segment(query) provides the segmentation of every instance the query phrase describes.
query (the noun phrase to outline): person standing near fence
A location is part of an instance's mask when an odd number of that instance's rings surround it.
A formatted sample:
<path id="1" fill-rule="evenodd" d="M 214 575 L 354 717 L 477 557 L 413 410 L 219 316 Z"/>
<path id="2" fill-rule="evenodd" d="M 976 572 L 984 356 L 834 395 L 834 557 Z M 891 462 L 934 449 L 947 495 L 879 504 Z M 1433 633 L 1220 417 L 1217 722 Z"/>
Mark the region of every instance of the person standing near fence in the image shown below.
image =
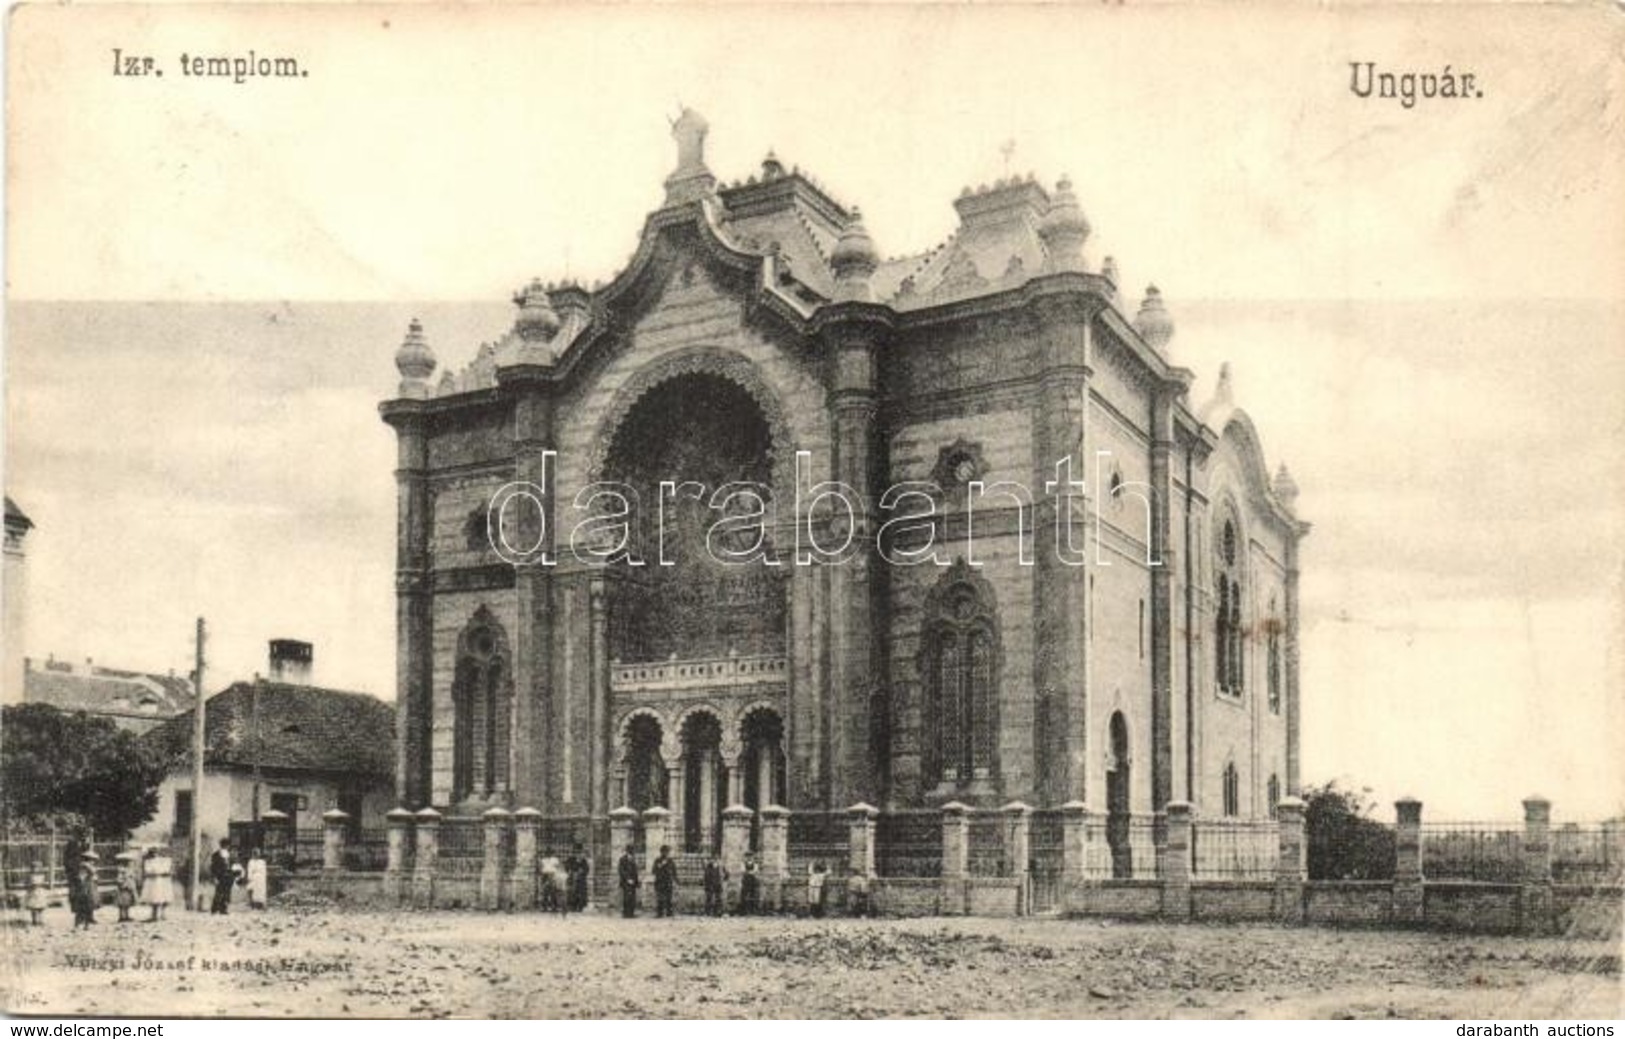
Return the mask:
<path id="1" fill-rule="evenodd" d="M 268 886 L 267 865 L 262 849 L 256 847 L 251 850 L 246 873 L 246 887 L 249 904 L 252 909 L 263 909 L 267 906 Z"/>
<path id="2" fill-rule="evenodd" d="M 119 910 L 118 922 L 126 923 L 131 921 L 130 911 L 139 898 L 140 878 L 140 868 L 135 851 L 126 850 L 118 854 L 117 889 L 115 895 L 115 904 Z"/>
<path id="3" fill-rule="evenodd" d="M 670 854 L 670 846 L 662 845 L 653 869 L 653 875 L 657 901 L 657 917 L 672 917 L 674 913 L 674 899 L 677 880 L 677 867 Z"/>
<path id="4" fill-rule="evenodd" d="M 97 884 L 95 871 L 99 858 L 94 851 L 86 850 L 79 859 L 79 864 L 76 872 L 77 884 L 70 888 L 69 898 L 74 914 L 74 930 L 83 927 L 87 929 L 95 923 L 95 911 L 97 895 Z"/>
<path id="5" fill-rule="evenodd" d="M 808 881 L 808 906 L 809 914 L 815 918 L 822 918 L 825 912 L 826 884 L 826 870 L 822 861 L 818 861 L 809 866 Z"/>
<path id="6" fill-rule="evenodd" d="M 580 913 L 586 909 L 588 901 L 588 881 L 590 866 L 581 843 L 577 842 L 573 845 L 572 854 L 566 859 L 565 866 L 568 885 L 567 908 Z"/>
<path id="7" fill-rule="evenodd" d="M 150 921 L 155 922 L 161 919 L 165 910 L 172 900 L 173 894 L 172 873 L 174 864 L 166 848 L 153 847 L 148 849 L 143 864 L 143 876 L 142 891 L 144 899 L 151 909 Z"/>
<path id="8" fill-rule="evenodd" d="M 618 863 L 618 880 L 622 898 L 622 915 L 626 918 L 634 918 L 637 910 L 637 891 L 641 882 L 636 861 L 630 846 L 625 849 Z"/>
<path id="9" fill-rule="evenodd" d="M 228 915 L 232 890 L 238 874 L 237 868 L 233 862 L 228 838 L 221 838 L 217 849 L 211 856 L 209 869 L 214 888 L 210 909 L 212 915 Z"/>
<path id="10" fill-rule="evenodd" d="M 761 882 L 759 868 L 756 858 L 754 855 L 747 857 L 741 881 L 740 903 L 738 909 L 739 915 L 755 915 L 760 912 Z"/>
<path id="11" fill-rule="evenodd" d="M 710 916 L 722 916 L 724 887 L 728 872 L 714 853 L 707 858 L 704 868 L 703 879 L 705 903 L 705 913 Z"/>
<path id="12" fill-rule="evenodd" d="M 31 917 L 31 924 L 37 926 L 42 923 L 42 915 L 48 904 L 46 890 L 46 880 L 45 876 L 36 863 L 29 873 L 29 884 L 26 900 L 26 905 Z"/>
<path id="13" fill-rule="evenodd" d="M 556 856 L 548 855 L 543 858 L 540 865 L 541 881 L 540 910 L 544 912 L 563 912 L 563 902 L 560 879 L 560 862 Z"/>

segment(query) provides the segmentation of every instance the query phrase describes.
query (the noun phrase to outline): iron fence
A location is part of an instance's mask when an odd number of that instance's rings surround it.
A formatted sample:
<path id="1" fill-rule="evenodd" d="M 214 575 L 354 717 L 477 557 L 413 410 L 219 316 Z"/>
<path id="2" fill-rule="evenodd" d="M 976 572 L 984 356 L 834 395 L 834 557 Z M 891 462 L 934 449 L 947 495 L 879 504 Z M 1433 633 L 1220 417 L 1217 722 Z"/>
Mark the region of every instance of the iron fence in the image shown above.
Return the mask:
<path id="1" fill-rule="evenodd" d="M 1447 822 L 1443 823 L 1424 823 L 1421 828 L 1422 875 L 1427 879 L 1509 883 L 1522 880 L 1522 823 Z"/>
<path id="2" fill-rule="evenodd" d="M 1245 820 L 1202 820 L 1193 825 L 1191 838 L 1192 878 L 1197 879 L 1272 879 L 1276 874 L 1279 857 L 1279 827 L 1275 821 Z"/>
<path id="3" fill-rule="evenodd" d="M 941 813 L 936 811 L 899 811 L 884 814 L 878 819 L 875 832 L 876 846 L 876 872 L 882 877 L 936 877 L 941 875 L 942 859 L 942 832 Z"/>
<path id="4" fill-rule="evenodd" d="M 1570 823 L 1554 828 L 1551 832 L 1551 860 L 1552 878 L 1555 883 L 1572 884 L 1619 884 L 1625 881 L 1625 829 L 1618 824 L 1587 826 Z"/>

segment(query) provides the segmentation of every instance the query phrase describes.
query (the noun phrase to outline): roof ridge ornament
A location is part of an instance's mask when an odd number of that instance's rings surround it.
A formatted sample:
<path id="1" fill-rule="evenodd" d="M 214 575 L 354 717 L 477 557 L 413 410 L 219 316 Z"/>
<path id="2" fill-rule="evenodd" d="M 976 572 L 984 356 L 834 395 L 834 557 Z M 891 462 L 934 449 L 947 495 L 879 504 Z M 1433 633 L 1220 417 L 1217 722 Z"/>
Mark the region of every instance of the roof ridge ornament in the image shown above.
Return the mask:
<path id="1" fill-rule="evenodd" d="M 399 396 L 403 398 L 423 399 L 430 395 L 429 378 L 437 364 L 434 354 L 426 340 L 420 320 L 415 317 L 410 320 L 407 333 L 395 355 L 395 365 L 402 378 L 399 387 Z"/>
<path id="2" fill-rule="evenodd" d="M 1039 235 L 1044 244 L 1050 265 L 1055 271 L 1084 271 L 1083 248 L 1092 228 L 1078 203 L 1070 178 L 1064 173 L 1057 184 L 1056 193 L 1039 225 Z M 1029 175 L 1028 183 L 1036 183 Z"/>
<path id="3" fill-rule="evenodd" d="M 692 109 L 684 107 L 678 117 L 671 121 L 671 133 L 677 145 L 678 157 L 677 167 L 666 180 L 666 206 L 677 205 L 708 196 L 716 187 L 716 180 L 706 166 L 704 159 L 704 143 L 709 127 L 704 117 Z"/>
<path id="4" fill-rule="evenodd" d="M 1148 286 L 1134 323 L 1139 335 L 1159 353 L 1166 353 L 1168 344 L 1174 333 L 1174 324 L 1166 308 L 1159 289 L 1153 284 Z"/>
<path id="5" fill-rule="evenodd" d="M 851 217 L 831 252 L 829 262 L 837 281 L 836 296 L 842 300 L 872 301 L 875 297 L 869 280 L 878 266 L 878 256 L 873 242 L 863 224 L 860 210 L 854 206 Z"/>
<path id="6" fill-rule="evenodd" d="M 1277 499 L 1289 510 L 1293 508 L 1299 495 L 1299 488 L 1297 483 L 1290 473 L 1285 463 L 1281 463 L 1273 480 L 1273 491 Z"/>

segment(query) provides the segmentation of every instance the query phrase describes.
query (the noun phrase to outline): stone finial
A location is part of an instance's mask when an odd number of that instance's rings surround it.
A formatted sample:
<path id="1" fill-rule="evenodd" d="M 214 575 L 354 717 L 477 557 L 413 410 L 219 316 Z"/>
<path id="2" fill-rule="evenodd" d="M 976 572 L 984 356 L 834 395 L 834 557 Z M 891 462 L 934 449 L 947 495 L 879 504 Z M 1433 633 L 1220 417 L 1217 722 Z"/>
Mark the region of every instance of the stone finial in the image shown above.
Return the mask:
<path id="1" fill-rule="evenodd" d="M 1082 249 L 1091 231 L 1091 227 L 1081 208 L 1073 191 L 1070 179 L 1064 174 L 1057 185 L 1056 194 L 1052 197 L 1049 208 L 1039 225 L 1039 234 L 1043 241 L 1053 269 L 1060 271 L 1081 271 L 1083 267 Z"/>
<path id="2" fill-rule="evenodd" d="M 1167 311 L 1159 290 L 1155 285 L 1149 285 L 1135 319 L 1135 326 L 1140 335 L 1147 343 L 1160 352 L 1164 351 L 1174 332 L 1174 325 Z"/>
<path id="3" fill-rule="evenodd" d="M 1233 389 L 1232 368 L 1227 360 L 1221 364 L 1214 399 L 1216 403 L 1224 405 L 1233 405 Z"/>
<path id="4" fill-rule="evenodd" d="M 786 169 L 771 148 L 762 161 L 761 170 L 761 180 L 766 181 L 783 177 Z"/>
<path id="5" fill-rule="evenodd" d="M 1117 287 L 1120 282 L 1119 269 L 1114 256 L 1105 256 L 1101 272 L 1103 278 L 1109 283 L 1111 296 L 1115 300 L 1117 293 Z"/>
<path id="6" fill-rule="evenodd" d="M 395 364 L 402 377 L 399 392 L 401 397 L 422 398 L 429 395 L 428 379 L 436 366 L 436 359 L 424 336 L 422 325 L 416 317 L 409 324 L 407 333 L 395 356 Z"/>
<path id="7" fill-rule="evenodd" d="M 547 342 L 560 328 L 560 318 L 553 308 L 547 290 L 539 279 L 533 278 L 529 284 L 515 293 L 513 300 L 519 309 L 515 324 L 515 331 L 527 342 Z"/>
<path id="8" fill-rule="evenodd" d="M 1289 509 L 1293 507 L 1299 495 L 1299 487 L 1283 462 L 1278 468 L 1273 480 L 1273 490 L 1276 497 Z"/>
<path id="9" fill-rule="evenodd" d="M 829 262 L 837 281 L 837 297 L 844 300 L 873 300 L 873 293 L 869 281 L 878 266 L 878 256 L 873 242 L 863 224 L 860 212 L 855 207 L 851 218 L 831 252 Z"/>

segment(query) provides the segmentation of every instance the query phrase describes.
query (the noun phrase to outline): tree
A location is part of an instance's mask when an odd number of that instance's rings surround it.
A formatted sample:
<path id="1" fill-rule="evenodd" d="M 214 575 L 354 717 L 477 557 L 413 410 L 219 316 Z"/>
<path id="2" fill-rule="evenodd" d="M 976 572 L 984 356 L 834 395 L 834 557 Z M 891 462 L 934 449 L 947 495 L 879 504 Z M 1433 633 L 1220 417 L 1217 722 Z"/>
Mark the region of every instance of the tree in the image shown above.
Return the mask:
<path id="1" fill-rule="evenodd" d="M 78 817 L 100 838 L 122 838 L 154 816 L 158 805 L 157 788 L 165 773 L 165 762 L 132 733 L 119 729 L 111 720 L 78 712 L 65 712 L 41 703 L 6 706 L 0 719 L 0 764 L 5 785 L 0 793 L 9 827 L 43 827 Z"/>
<path id="2" fill-rule="evenodd" d="M 1394 871 L 1395 841 L 1394 828 L 1369 817 L 1375 805 L 1366 795 L 1369 791 L 1356 791 L 1340 788 L 1335 780 L 1322 786 L 1306 788 L 1304 798 L 1306 805 L 1305 821 L 1308 850 L 1308 874 L 1310 880 L 1365 879 L 1391 879 Z"/>

